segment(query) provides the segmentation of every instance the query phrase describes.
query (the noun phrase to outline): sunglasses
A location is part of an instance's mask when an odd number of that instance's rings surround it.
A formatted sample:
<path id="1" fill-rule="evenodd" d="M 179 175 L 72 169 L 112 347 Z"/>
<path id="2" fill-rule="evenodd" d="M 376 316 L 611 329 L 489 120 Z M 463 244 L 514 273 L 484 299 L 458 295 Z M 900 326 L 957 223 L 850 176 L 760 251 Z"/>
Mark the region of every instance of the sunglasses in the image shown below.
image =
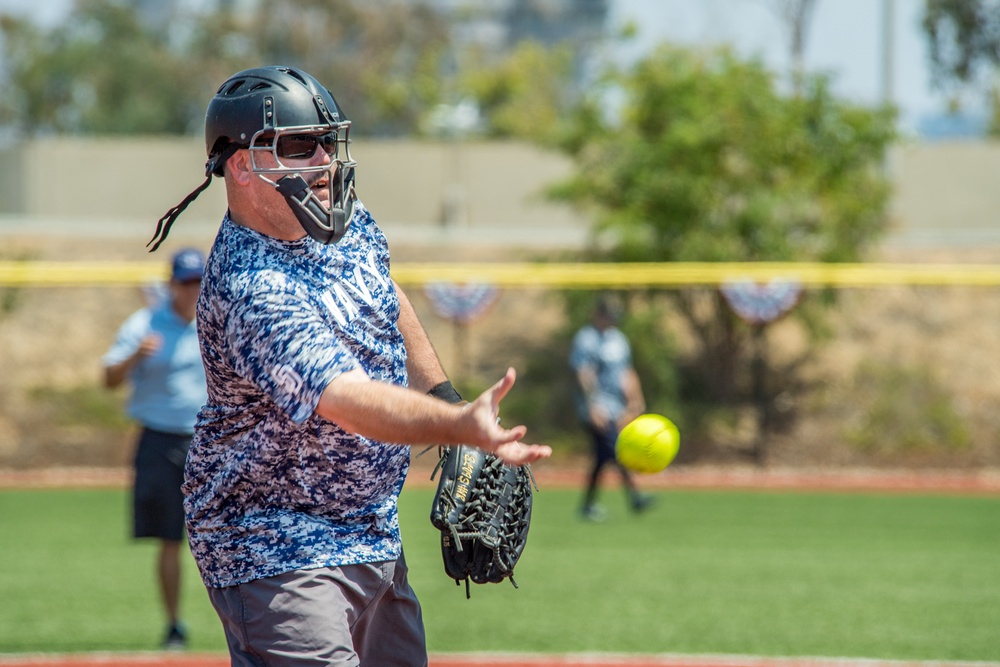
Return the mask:
<path id="1" fill-rule="evenodd" d="M 322 146 L 323 150 L 329 155 L 333 155 L 337 152 L 338 133 L 332 131 L 322 134 L 292 134 L 280 135 L 277 140 L 276 152 L 279 158 L 288 159 L 308 159 L 314 155 L 318 147 Z M 258 140 L 258 146 L 265 147 L 272 147 L 274 137 L 263 137 Z"/>

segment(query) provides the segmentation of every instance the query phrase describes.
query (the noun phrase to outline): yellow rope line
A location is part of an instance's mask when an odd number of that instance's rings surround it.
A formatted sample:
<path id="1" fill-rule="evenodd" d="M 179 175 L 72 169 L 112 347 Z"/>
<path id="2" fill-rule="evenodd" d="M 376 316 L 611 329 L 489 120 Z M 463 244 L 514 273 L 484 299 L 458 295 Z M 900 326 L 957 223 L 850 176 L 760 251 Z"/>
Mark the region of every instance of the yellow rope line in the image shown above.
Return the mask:
<path id="1" fill-rule="evenodd" d="M 393 265 L 392 276 L 401 284 L 420 285 L 432 282 L 468 283 L 489 283 L 499 287 L 518 288 L 536 287 L 578 289 L 648 287 L 716 286 L 730 281 L 749 280 L 760 283 L 776 280 L 794 281 L 805 287 L 863 287 L 899 285 L 1000 286 L 1000 265 L 965 264 L 853 264 L 799 263 L 678 263 L 398 263 Z M 147 262 L 90 262 L 2 261 L 0 265 L 0 287 L 63 287 L 139 285 L 166 280 L 168 273 L 164 264 Z"/>

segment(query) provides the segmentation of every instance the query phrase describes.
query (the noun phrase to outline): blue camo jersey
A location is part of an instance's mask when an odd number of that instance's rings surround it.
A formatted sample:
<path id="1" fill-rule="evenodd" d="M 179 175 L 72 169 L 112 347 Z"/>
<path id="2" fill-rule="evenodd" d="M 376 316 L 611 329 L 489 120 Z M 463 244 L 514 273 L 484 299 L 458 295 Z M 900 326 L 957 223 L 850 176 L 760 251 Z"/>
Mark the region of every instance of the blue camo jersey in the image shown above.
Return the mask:
<path id="1" fill-rule="evenodd" d="M 185 505 L 191 549 L 207 587 L 224 587 L 299 569 L 393 560 L 401 554 L 397 502 L 409 464 L 409 448 L 355 436 L 313 413 L 325 388 L 337 375 L 360 368 L 372 379 L 407 386 L 405 345 L 397 327 L 399 300 L 390 279 L 386 239 L 366 209 L 358 203 L 348 232 L 338 244 L 325 246 L 308 237 L 292 242 L 276 240 L 224 219 L 208 260 L 198 310 L 198 327 L 208 386 L 208 401 L 199 416 L 186 467 Z"/>

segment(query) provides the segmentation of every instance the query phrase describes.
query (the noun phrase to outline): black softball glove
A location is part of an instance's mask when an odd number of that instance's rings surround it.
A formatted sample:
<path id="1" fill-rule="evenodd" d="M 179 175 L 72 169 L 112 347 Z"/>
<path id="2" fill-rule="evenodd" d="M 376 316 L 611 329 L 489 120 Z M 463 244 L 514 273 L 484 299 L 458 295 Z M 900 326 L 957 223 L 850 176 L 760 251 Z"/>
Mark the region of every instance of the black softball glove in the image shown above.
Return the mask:
<path id="1" fill-rule="evenodd" d="M 470 580 L 477 584 L 502 582 L 507 577 L 517 589 L 513 576 L 514 568 L 525 547 L 531 518 L 533 478 L 529 466 L 509 466 L 495 456 L 469 446 L 441 448 L 441 457 L 431 477 L 441 472 L 430 515 L 431 522 L 441 533 L 442 554 L 446 573 L 459 584 L 465 580 L 467 598 L 470 597 Z"/>

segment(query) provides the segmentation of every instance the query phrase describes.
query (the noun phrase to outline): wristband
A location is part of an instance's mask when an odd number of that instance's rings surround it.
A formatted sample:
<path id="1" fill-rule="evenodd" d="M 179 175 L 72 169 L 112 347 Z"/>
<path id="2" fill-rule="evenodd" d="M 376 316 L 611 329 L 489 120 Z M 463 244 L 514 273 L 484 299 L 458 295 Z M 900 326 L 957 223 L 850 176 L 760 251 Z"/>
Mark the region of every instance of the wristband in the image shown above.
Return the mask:
<path id="1" fill-rule="evenodd" d="M 454 388 L 449 380 L 445 380 L 429 390 L 427 394 L 434 397 L 454 404 L 463 402 L 462 398 Z"/>

